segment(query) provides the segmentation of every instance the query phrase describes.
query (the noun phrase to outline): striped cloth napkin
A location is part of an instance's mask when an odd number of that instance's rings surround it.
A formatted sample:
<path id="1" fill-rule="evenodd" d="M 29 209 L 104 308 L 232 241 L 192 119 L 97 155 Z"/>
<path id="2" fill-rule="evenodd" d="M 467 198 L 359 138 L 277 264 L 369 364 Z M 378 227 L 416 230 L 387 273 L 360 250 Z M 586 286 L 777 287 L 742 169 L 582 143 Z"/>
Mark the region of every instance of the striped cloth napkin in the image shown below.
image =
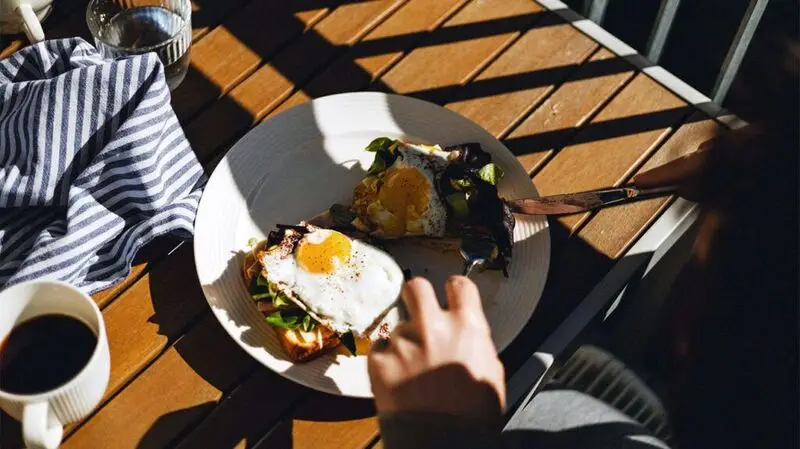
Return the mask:
<path id="1" fill-rule="evenodd" d="M 108 287 L 127 277 L 137 251 L 155 237 L 169 233 L 184 239 L 192 238 L 193 224 L 205 176 L 171 107 L 162 65 L 154 53 L 111 61 L 102 59 L 95 48 L 80 38 L 46 41 L 26 48 L 0 62 L 0 288 L 32 279 L 57 279 L 71 283 L 89 294 Z"/>

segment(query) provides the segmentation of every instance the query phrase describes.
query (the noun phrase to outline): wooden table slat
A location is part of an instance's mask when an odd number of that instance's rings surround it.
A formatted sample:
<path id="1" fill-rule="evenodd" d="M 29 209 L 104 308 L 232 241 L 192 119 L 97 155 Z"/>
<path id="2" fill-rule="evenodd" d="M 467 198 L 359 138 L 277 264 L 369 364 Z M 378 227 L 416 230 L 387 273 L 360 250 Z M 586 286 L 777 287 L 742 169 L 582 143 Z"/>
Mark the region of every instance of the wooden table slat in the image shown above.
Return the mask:
<path id="1" fill-rule="evenodd" d="M 495 136 L 501 137 L 531 110 L 574 70 L 597 49 L 598 45 L 583 34 L 576 33 L 573 27 L 553 14 L 538 21 L 531 30 L 527 32 L 477 77 L 457 92 L 454 99 L 447 104 L 448 108 L 478 123 Z"/>
<path id="2" fill-rule="evenodd" d="M 200 41 L 193 45 L 191 66 L 181 86 L 173 92 L 173 107 L 183 122 L 239 83 L 270 58 L 287 43 L 306 32 L 330 12 L 329 8 L 321 8 L 299 11 L 293 10 L 291 2 L 269 1 L 252 1 L 236 13 L 226 22 L 209 33 Z"/>
<path id="3" fill-rule="evenodd" d="M 175 263 L 157 265 L 152 271 L 124 293 L 103 312 L 111 353 L 117 356 L 112 358 L 112 375 L 107 394 L 113 393 L 118 386 L 127 381 L 171 342 L 176 340 L 191 322 L 203 312 L 207 312 L 207 306 L 201 301 L 192 301 L 187 299 L 203 297 L 194 267 L 193 251 L 189 245 L 184 245 L 169 259 Z"/>
<path id="4" fill-rule="evenodd" d="M 529 173 L 534 174 L 550 159 L 559 147 L 569 141 L 587 121 L 591 119 L 635 74 L 632 66 L 606 49 L 600 49 L 562 85 L 529 116 L 505 139 L 505 143 Z"/>
<path id="5" fill-rule="evenodd" d="M 280 376 L 261 366 L 254 374 L 222 400 L 212 413 L 195 428 L 177 447 L 181 449 L 190 449 L 251 447 L 265 435 L 276 423 L 283 413 L 291 407 L 294 402 L 310 393 L 307 389 Z"/>
<path id="6" fill-rule="evenodd" d="M 184 243 L 168 236 L 166 237 L 158 238 L 139 250 L 132 264 L 130 273 L 116 285 L 91 295 L 100 309 L 104 308 L 136 282 L 140 277 L 146 273 L 152 263 L 160 261 L 167 257 L 170 253 Z"/>
<path id="7" fill-rule="evenodd" d="M 244 5 L 253 0 L 202 1 L 200 5 L 196 0 L 192 2 L 192 16 L 193 40 L 196 42 L 214 29 L 226 18 L 233 12 L 242 8 Z"/>
<path id="8" fill-rule="evenodd" d="M 164 447 L 172 441 L 185 429 L 211 411 L 224 392 L 234 386 L 244 373 L 254 368 L 255 362 L 229 338 L 214 317 L 206 315 L 205 319 L 162 355 L 146 370 L 66 440 L 61 447 L 68 448 L 97 447 L 97 442 L 113 442 L 114 448 L 147 448 Z"/>
<path id="9" fill-rule="evenodd" d="M 373 16 L 387 10 L 394 10 L 401 3 L 397 0 L 382 0 L 354 4 L 358 9 L 352 7 L 345 10 L 336 9 L 317 24 L 312 32 L 307 33 L 277 54 L 269 64 L 264 65 L 229 93 L 227 97 L 201 113 L 197 118 L 185 127 L 185 131 L 196 153 L 204 161 L 211 159 L 217 150 L 247 129 L 266 114 L 267 110 L 289 96 L 293 89 L 292 80 L 306 79 L 344 48 L 340 47 L 363 32 L 364 28 L 373 26 Z M 338 40 L 328 44 L 320 35 L 325 35 Z M 312 51 L 322 52 L 309 58 Z"/>
<path id="10" fill-rule="evenodd" d="M 639 74 L 577 134 L 571 144 L 561 149 L 534 177 L 534 182 L 541 195 L 547 195 L 601 188 L 621 183 L 634 166 L 653 151 L 679 122 L 681 118 L 689 113 L 690 107 L 683 101 L 645 75 Z M 558 219 L 572 233 L 589 215 L 579 214 Z"/>
<path id="11" fill-rule="evenodd" d="M 468 0 L 450 0 L 428 1 L 411 0 L 379 26 L 374 29 L 346 53 L 332 63 L 322 72 L 266 116 L 268 118 L 289 108 L 306 102 L 313 98 L 336 93 L 356 91 L 362 89 L 374 80 L 382 75 L 404 56 L 404 52 L 411 49 L 416 44 L 422 41 L 440 27 L 444 21 L 466 4 Z M 383 50 L 379 52 L 363 52 L 363 47 L 375 49 L 375 43 L 385 42 L 390 39 L 398 39 L 400 43 L 394 45 L 391 50 Z"/>
<path id="12" fill-rule="evenodd" d="M 541 20 L 546 14 L 538 4 L 525 0 L 485 0 L 470 2 L 438 30 L 439 33 L 447 33 L 449 28 L 484 22 L 489 20 L 505 18 L 514 22 L 514 27 L 494 34 L 431 45 L 422 45 L 412 51 L 379 80 L 382 90 L 400 94 L 408 94 L 438 103 L 443 103 L 454 93 L 455 87 L 471 79 L 506 48 L 537 20 Z M 442 91 L 427 91 L 448 86 L 453 88 Z"/>
<path id="13" fill-rule="evenodd" d="M 293 410 L 289 419 L 284 420 L 255 445 L 252 449 L 317 449 L 325 447 L 341 449 L 360 449 L 368 446 L 378 435 L 377 418 L 374 417 L 374 408 L 370 401 L 350 399 L 315 393 Z"/>
<path id="14" fill-rule="evenodd" d="M 578 237 L 600 253 L 614 259 L 621 257 L 623 251 L 632 245 L 634 241 L 669 203 L 669 197 L 642 201 L 601 210 L 578 232 Z M 679 157 L 696 151 L 699 144 L 712 138 L 722 132 L 722 128 L 715 121 L 697 112 L 679 129 L 665 143 L 637 172 L 641 172 L 664 164 Z"/>

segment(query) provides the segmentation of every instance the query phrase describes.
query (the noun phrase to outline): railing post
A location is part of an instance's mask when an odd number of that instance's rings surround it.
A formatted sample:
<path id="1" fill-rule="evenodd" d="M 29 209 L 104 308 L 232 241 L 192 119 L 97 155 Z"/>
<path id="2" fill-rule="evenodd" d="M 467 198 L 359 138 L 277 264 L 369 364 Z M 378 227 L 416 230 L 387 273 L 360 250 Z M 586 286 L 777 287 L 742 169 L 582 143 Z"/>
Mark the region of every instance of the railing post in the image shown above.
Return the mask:
<path id="1" fill-rule="evenodd" d="M 584 4 L 584 8 L 583 15 L 592 21 L 600 25 L 602 25 L 605 16 L 606 10 L 608 6 L 609 0 L 585 0 Z"/>
<path id="2" fill-rule="evenodd" d="M 655 24 L 651 34 L 647 45 L 646 56 L 651 62 L 658 63 L 666 43 L 681 0 L 662 0 L 660 8 L 657 15 Z"/>
<path id="3" fill-rule="evenodd" d="M 721 67 L 719 72 L 711 94 L 713 101 L 720 105 L 724 99 L 733 81 L 759 23 L 768 4 L 768 0 L 751 0 Z"/>

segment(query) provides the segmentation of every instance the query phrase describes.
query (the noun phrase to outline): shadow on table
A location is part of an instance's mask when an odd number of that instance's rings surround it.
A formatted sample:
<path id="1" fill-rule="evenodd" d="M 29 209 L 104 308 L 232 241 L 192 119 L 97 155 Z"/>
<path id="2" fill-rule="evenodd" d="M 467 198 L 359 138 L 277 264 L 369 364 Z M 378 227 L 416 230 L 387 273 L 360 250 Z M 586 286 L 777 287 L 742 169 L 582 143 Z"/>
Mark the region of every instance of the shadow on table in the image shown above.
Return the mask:
<path id="1" fill-rule="evenodd" d="M 208 401 L 199 405 L 171 412 L 161 416 L 154 423 L 141 438 L 136 447 L 138 449 L 151 449 L 164 447 L 175 438 L 175 429 L 181 428 L 185 427 L 187 422 L 197 421 L 198 417 L 206 415 L 214 409 L 216 403 L 212 401 Z M 231 442 L 231 444 L 224 447 L 234 447 L 237 442 Z"/>
<path id="2" fill-rule="evenodd" d="M 365 432 L 371 435 L 373 426 L 372 422 L 376 413 L 372 400 L 348 398 L 316 392 L 311 392 L 307 397 L 278 422 L 271 426 L 269 430 L 263 436 L 252 441 L 248 440 L 247 448 L 263 449 L 268 448 L 289 448 L 316 440 L 310 427 L 316 425 L 325 426 L 327 422 L 332 426 L 337 426 L 339 422 L 346 426 L 354 426 L 349 429 L 342 428 L 338 436 L 331 429 L 326 432 L 331 440 L 324 443 L 334 448 L 337 442 L 336 437 L 347 438 L 353 438 L 353 433 Z"/>

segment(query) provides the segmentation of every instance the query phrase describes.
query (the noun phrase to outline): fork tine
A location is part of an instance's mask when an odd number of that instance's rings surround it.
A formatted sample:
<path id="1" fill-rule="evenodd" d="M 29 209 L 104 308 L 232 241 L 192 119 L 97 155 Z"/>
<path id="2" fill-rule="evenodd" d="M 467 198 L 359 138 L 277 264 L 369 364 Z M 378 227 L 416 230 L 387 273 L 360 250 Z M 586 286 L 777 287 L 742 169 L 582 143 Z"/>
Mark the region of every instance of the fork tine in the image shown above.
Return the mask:
<path id="1" fill-rule="evenodd" d="M 481 263 L 481 261 L 479 260 L 472 260 L 467 262 L 464 267 L 463 274 L 463 275 L 468 277 L 475 267 Z"/>

